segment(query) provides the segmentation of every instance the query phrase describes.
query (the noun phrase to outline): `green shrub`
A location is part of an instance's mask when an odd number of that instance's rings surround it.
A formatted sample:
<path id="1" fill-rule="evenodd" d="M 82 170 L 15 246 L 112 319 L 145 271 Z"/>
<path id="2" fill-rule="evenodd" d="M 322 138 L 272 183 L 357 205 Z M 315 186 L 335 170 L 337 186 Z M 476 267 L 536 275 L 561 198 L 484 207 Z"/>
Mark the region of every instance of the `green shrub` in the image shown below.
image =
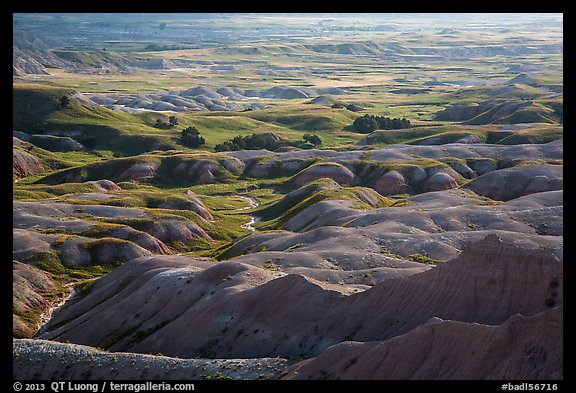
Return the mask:
<path id="1" fill-rule="evenodd" d="M 413 254 L 408 257 L 409 259 L 410 260 L 415 262 L 428 264 L 433 265 L 437 265 L 438 261 L 421 254 Z"/>
<path id="2" fill-rule="evenodd" d="M 310 143 L 315 147 L 321 144 L 322 142 L 321 138 L 318 135 L 314 134 L 304 134 L 303 136 L 303 140 Z"/>
<path id="3" fill-rule="evenodd" d="M 200 134 L 198 130 L 194 127 L 188 127 L 183 129 L 181 133 L 181 141 L 185 146 L 193 148 L 197 148 L 204 144 L 205 144 L 205 140 Z"/>

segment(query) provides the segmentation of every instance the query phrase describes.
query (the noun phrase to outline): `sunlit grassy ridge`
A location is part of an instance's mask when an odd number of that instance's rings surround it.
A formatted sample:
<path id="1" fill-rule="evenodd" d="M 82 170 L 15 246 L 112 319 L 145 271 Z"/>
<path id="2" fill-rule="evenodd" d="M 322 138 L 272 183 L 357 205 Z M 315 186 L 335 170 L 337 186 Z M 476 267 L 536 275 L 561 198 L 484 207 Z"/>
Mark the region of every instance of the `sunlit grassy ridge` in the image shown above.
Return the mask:
<path id="1" fill-rule="evenodd" d="M 154 127 L 158 118 L 167 116 L 146 112 L 139 114 L 129 114 L 111 110 L 76 97 L 73 90 L 40 85 L 22 84 L 15 84 L 13 92 L 14 111 L 14 129 L 30 133 L 54 133 L 72 136 L 92 150 L 111 150 L 118 154 L 129 155 L 138 154 L 153 150 L 181 149 L 186 147 L 181 144 L 180 133 L 184 127 L 195 126 L 207 142 L 199 149 L 212 150 L 215 145 L 231 139 L 238 135 L 249 135 L 255 133 L 274 133 L 288 140 L 300 141 L 305 133 L 317 133 L 322 139 L 324 147 L 334 147 L 354 143 L 360 139 L 362 135 L 351 132 L 343 131 L 358 115 L 347 110 L 301 104 L 278 108 L 269 111 L 233 112 L 193 112 L 176 114 L 180 125 L 168 129 Z M 70 103 L 66 108 L 60 107 L 60 99 L 65 96 L 71 96 Z"/>
<path id="2" fill-rule="evenodd" d="M 376 130 L 359 143 L 359 145 L 368 144 L 375 146 L 383 146 L 403 143 L 408 144 L 426 144 L 437 145 L 457 142 L 467 137 L 477 137 L 479 142 L 494 144 L 546 143 L 563 137 L 563 125 L 531 124 L 515 129 L 507 129 L 498 125 L 488 125 L 463 127 L 458 124 L 440 126 L 428 126 L 402 130 Z"/>
<path id="3" fill-rule="evenodd" d="M 382 196 L 370 188 L 360 187 L 343 187 L 331 179 L 327 178 L 323 178 L 311 182 L 287 194 L 281 199 L 271 201 L 265 205 L 252 212 L 261 219 L 257 225 L 261 229 L 279 229 L 281 225 L 305 209 L 316 203 L 326 200 L 344 200 L 353 202 L 353 207 L 357 209 L 369 209 L 377 207 L 388 207 L 394 204 L 394 200 Z"/>

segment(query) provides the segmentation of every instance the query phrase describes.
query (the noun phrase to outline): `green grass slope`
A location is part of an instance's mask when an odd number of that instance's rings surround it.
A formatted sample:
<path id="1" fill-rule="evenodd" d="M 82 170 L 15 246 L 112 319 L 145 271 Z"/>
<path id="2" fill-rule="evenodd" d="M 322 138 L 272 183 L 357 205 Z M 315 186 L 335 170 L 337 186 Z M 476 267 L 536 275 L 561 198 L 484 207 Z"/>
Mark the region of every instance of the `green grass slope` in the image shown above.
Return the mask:
<path id="1" fill-rule="evenodd" d="M 345 109 L 336 109 L 323 106 L 298 103 L 265 110 L 242 112 L 188 112 L 175 114 L 179 121 L 179 125 L 175 127 L 161 128 L 154 127 L 158 118 L 168 115 L 151 112 L 132 114 L 114 111 L 94 103 L 74 90 L 27 83 L 14 83 L 13 88 L 13 109 L 14 129 L 33 134 L 47 133 L 70 136 L 92 150 L 111 151 L 117 155 L 134 155 L 156 150 L 184 149 L 188 147 L 181 144 L 180 133 L 186 127 L 195 126 L 207 142 L 200 150 L 212 150 L 215 145 L 231 139 L 238 135 L 246 135 L 272 132 L 288 140 L 301 141 L 304 133 L 316 133 L 321 137 L 324 147 L 332 148 L 356 143 L 362 135 L 342 130 L 351 124 L 359 115 Z M 65 96 L 70 98 L 70 105 L 61 108 L 60 99 Z"/>

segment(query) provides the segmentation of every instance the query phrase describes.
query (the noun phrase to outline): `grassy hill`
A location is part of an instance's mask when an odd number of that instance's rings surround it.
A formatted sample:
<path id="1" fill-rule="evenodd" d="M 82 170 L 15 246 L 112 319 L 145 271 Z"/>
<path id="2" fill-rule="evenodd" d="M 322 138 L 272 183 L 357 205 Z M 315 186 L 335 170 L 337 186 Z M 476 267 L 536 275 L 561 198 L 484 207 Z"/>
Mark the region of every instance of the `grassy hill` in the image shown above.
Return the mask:
<path id="1" fill-rule="evenodd" d="M 40 134 L 44 133 L 69 136 L 93 150 L 111 151 L 119 155 L 133 155 L 155 150 L 166 150 L 187 148 L 180 143 L 180 133 L 183 128 L 193 126 L 199 130 L 207 142 L 200 150 L 212 150 L 216 144 L 229 140 L 238 135 L 249 135 L 255 133 L 274 133 L 288 140 L 301 140 L 304 133 L 316 133 L 323 139 L 323 146 L 331 148 L 356 143 L 362 135 L 341 130 L 354 120 L 359 115 L 344 109 L 333 109 L 322 106 L 299 104 L 267 110 L 243 112 L 198 112 L 176 113 L 180 125 L 167 129 L 154 127 L 157 118 L 167 118 L 166 114 L 147 112 L 131 114 L 111 110 L 96 104 L 71 89 L 52 87 L 43 85 L 18 83 L 13 86 L 13 109 L 14 129 L 33 134 Z M 70 103 L 65 108 L 60 105 L 61 97 L 69 97 Z"/>
<path id="2" fill-rule="evenodd" d="M 373 145 L 380 146 L 404 143 L 409 144 L 436 145 L 450 143 L 456 143 L 464 138 L 469 138 L 473 137 L 484 143 L 495 144 L 546 143 L 563 137 L 563 126 L 542 123 L 514 129 L 509 129 L 505 126 L 493 125 L 469 126 L 463 127 L 459 125 L 430 126 L 399 130 L 377 130 L 368 135 L 357 144 L 362 145 Z"/>

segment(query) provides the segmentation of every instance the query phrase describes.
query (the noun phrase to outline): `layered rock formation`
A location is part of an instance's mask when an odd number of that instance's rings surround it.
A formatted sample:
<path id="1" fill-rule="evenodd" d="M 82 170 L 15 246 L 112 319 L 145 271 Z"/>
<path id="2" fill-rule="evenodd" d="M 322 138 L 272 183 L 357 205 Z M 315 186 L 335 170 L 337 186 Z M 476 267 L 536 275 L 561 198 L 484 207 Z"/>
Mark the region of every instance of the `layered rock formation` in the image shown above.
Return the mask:
<path id="1" fill-rule="evenodd" d="M 347 168 L 339 164 L 328 162 L 314 165 L 301 172 L 294 177 L 293 182 L 298 188 L 310 182 L 323 178 L 330 178 L 340 184 L 346 185 L 353 184 L 355 179 L 354 173 Z"/>
<path id="2" fill-rule="evenodd" d="M 532 316 L 563 304 L 563 265 L 550 251 L 529 249 L 505 243 L 493 234 L 468 248 L 454 260 L 423 273 L 400 279 L 382 281 L 369 290 L 353 295 L 345 296 L 325 284 L 293 274 L 287 275 L 232 261 L 209 267 L 213 262 L 175 257 L 159 257 L 135 260 L 124 265 L 96 283 L 89 295 L 64 309 L 52 320 L 44 337 L 56 340 L 103 347 L 114 351 L 161 352 L 166 355 L 184 357 L 207 356 L 211 357 L 316 356 L 330 346 L 346 340 L 363 341 L 384 341 L 408 333 L 433 317 L 456 321 L 494 325 L 503 324 L 514 315 Z M 191 329 L 197 333 L 193 336 L 177 334 Z"/>
<path id="3" fill-rule="evenodd" d="M 31 337 L 37 330 L 39 321 L 37 315 L 51 307 L 54 300 L 58 293 L 63 293 L 54 281 L 51 274 L 20 262 L 14 261 L 13 266 L 13 283 L 12 287 L 13 293 L 13 333 L 15 337 Z"/>
<path id="4" fill-rule="evenodd" d="M 35 175 L 39 173 L 44 170 L 44 167 L 36 157 L 24 151 L 13 148 L 13 179 L 17 179 Z"/>
<path id="5" fill-rule="evenodd" d="M 303 362 L 288 372 L 284 379 L 401 380 L 475 380 L 485 379 L 508 380 L 563 380 L 563 307 L 544 311 L 532 317 L 514 315 L 501 325 L 490 325 L 450 321 L 434 318 L 404 335 L 382 342 L 344 342 L 329 348 L 317 357 Z"/>
<path id="6" fill-rule="evenodd" d="M 66 182 L 81 182 L 100 179 L 104 176 L 113 181 L 133 180 L 145 182 L 163 182 L 168 178 L 175 177 L 193 184 L 217 183 L 242 175 L 259 178 L 292 176 L 287 185 L 296 188 L 320 178 L 330 178 L 343 185 L 360 185 L 370 187 L 387 195 L 396 193 L 446 190 L 459 187 L 468 178 L 481 195 L 486 195 L 481 190 L 484 184 L 491 183 L 482 176 L 502 171 L 500 175 L 492 175 L 487 179 L 498 179 L 511 171 L 521 173 L 525 180 L 537 175 L 550 177 L 549 183 L 542 178 L 520 193 L 515 193 L 510 197 L 517 197 L 532 192 L 561 189 L 562 165 L 557 163 L 563 156 L 563 144 L 562 139 L 548 143 L 539 145 L 526 144 L 509 146 L 480 144 L 475 145 L 451 144 L 436 146 L 417 146 L 403 145 L 366 151 L 358 150 L 341 152 L 326 150 L 309 150 L 282 152 L 271 152 L 264 150 L 249 150 L 234 152 L 203 154 L 184 154 L 176 157 L 158 155 L 135 159 L 131 158 L 115 159 L 102 163 L 64 170 L 40 179 L 37 183 L 48 184 L 60 184 Z M 531 166 L 525 164 L 534 164 L 534 171 L 530 171 Z M 522 181 L 516 187 L 526 185 Z"/>
<path id="7" fill-rule="evenodd" d="M 478 194 L 484 196 L 497 200 L 509 200 L 533 193 L 560 190 L 563 188 L 563 166 L 541 164 L 523 166 L 503 169 L 486 174 L 468 183 L 465 187 L 472 190 Z"/>
<path id="8" fill-rule="evenodd" d="M 217 89 L 208 87 L 196 86 L 188 89 L 166 93 L 136 94 L 119 97 L 98 95 L 90 98 L 95 102 L 111 109 L 132 112 L 142 110 L 181 112 L 186 111 L 226 111 L 259 110 L 267 108 L 264 104 L 248 101 L 257 98 L 282 99 L 302 99 L 316 97 L 322 94 L 330 94 L 334 95 L 345 94 L 344 90 L 337 88 L 317 88 L 290 86 L 275 86 L 268 89 L 258 90 L 253 89 L 245 90 L 235 87 L 224 87 Z M 166 68 L 165 65 L 159 68 Z"/>

